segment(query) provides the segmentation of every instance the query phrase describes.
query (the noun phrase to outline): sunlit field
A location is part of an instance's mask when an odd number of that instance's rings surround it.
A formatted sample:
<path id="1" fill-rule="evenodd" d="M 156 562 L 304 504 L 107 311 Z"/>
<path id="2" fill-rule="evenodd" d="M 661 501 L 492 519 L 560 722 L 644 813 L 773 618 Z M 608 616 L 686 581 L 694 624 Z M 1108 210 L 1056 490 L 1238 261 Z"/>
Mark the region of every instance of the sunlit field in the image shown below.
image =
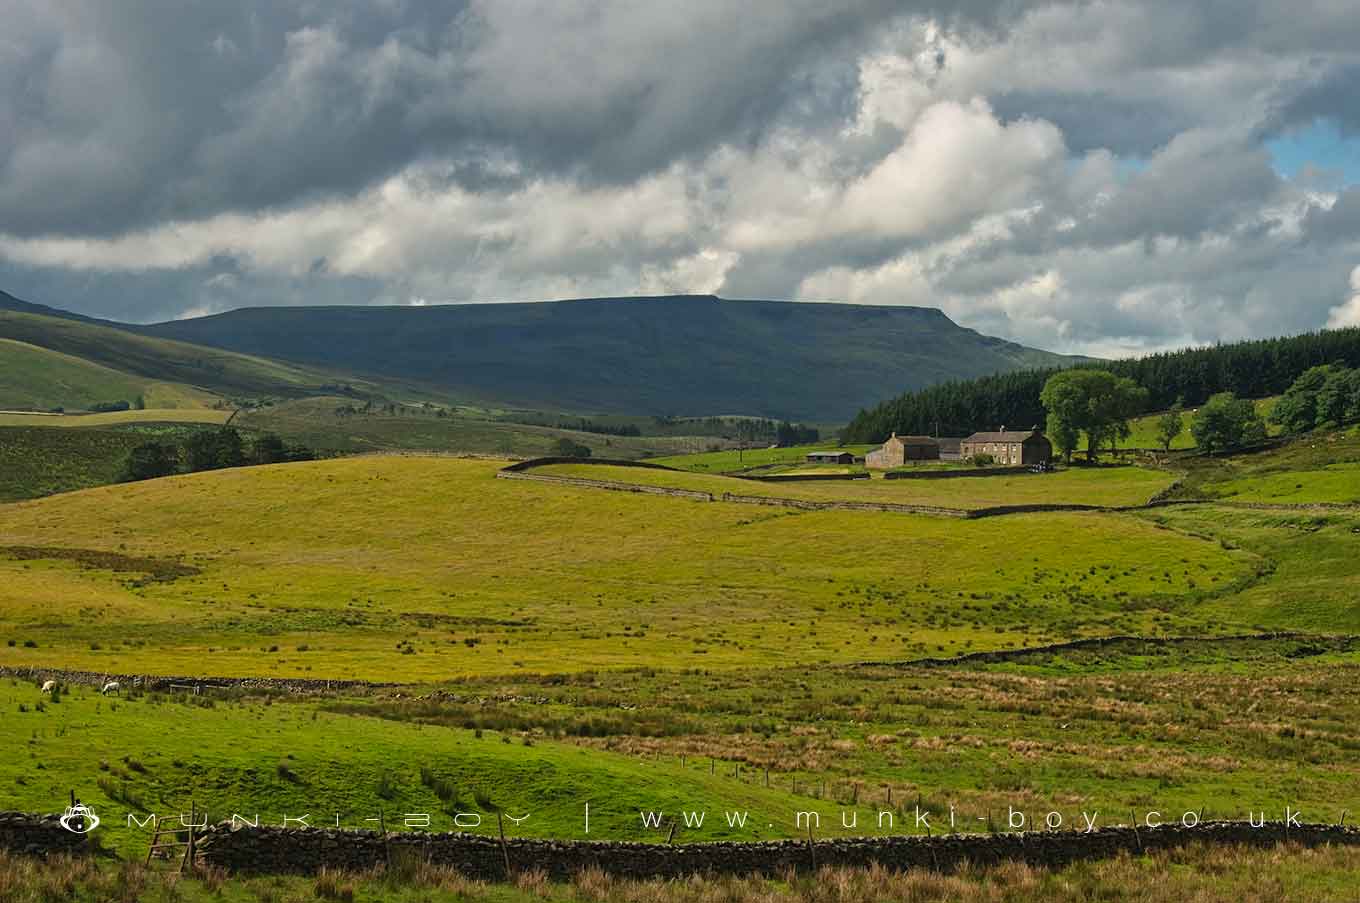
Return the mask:
<path id="1" fill-rule="evenodd" d="M 97 489 L 5 507 L 0 572 L 0 662 L 62 664 L 97 670 L 404 679 L 624 666 L 737 667 L 776 662 L 843 662 L 1033 644 L 1106 632 L 1231 630 L 1236 624 L 1201 618 L 1196 602 L 1254 578 L 1260 564 L 1254 556 L 1123 516 L 1074 513 L 969 521 L 872 512 L 782 510 L 494 479 L 497 462 L 425 458 L 369 457 L 214 472 Z"/>

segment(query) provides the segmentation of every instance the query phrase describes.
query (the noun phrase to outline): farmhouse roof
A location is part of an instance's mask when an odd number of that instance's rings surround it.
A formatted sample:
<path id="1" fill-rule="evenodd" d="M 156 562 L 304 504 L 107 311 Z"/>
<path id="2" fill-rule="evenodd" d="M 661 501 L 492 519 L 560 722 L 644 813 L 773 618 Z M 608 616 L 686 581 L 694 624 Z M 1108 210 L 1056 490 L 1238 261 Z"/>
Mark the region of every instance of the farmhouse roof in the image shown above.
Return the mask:
<path id="1" fill-rule="evenodd" d="M 975 432 L 962 441 L 972 443 L 986 442 L 995 443 L 1022 443 L 1039 433 L 1038 429 L 1011 431 L 1003 429 L 999 431 L 985 431 Z"/>
<path id="2" fill-rule="evenodd" d="M 933 445 L 938 444 L 935 438 L 927 436 L 917 435 L 899 436 L 894 432 L 890 438 L 897 440 L 905 445 Z"/>

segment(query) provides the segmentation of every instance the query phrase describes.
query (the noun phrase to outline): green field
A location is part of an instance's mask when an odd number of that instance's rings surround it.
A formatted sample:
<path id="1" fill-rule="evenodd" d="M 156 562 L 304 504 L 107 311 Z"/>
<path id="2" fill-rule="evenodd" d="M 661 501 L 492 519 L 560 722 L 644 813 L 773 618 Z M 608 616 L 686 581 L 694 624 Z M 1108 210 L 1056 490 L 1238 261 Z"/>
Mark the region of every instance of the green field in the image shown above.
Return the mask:
<path id="1" fill-rule="evenodd" d="M 74 409 L 84 409 L 95 403 L 125 401 L 132 405 L 146 390 L 147 381 L 73 356 L 8 339 L 0 339 L 0 409 L 30 409 L 45 410 L 62 406 Z"/>
<path id="2" fill-rule="evenodd" d="M 1120 448 L 1161 449 L 1162 443 L 1158 436 L 1158 422 L 1163 412 L 1157 412 L 1136 418 L 1130 422 L 1132 432 L 1130 437 L 1119 441 Z M 1190 431 L 1194 418 L 1194 409 L 1188 409 L 1183 412 L 1184 429 L 1171 444 L 1171 450 L 1183 450 L 1195 448 L 1195 443 Z M 1277 435 L 1280 429 L 1267 419 L 1279 396 L 1265 397 L 1254 402 L 1257 412 L 1266 422 L 1268 435 Z"/>
<path id="3" fill-rule="evenodd" d="M 821 811 L 825 833 L 876 834 L 876 812 L 893 811 L 900 834 L 917 806 L 942 818 L 951 805 L 981 831 L 1012 809 L 1123 822 L 1129 813 L 1202 811 L 1224 819 L 1291 806 L 1313 822 L 1358 809 L 1355 681 L 1360 678 L 1360 573 L 1353 560 L 1360 510 L 1262 510 L 1205 503 L 1128 513 L 1050 513 L 967 520 L 870 511 L 802 511 L 494 478 L 502 461 L 372 455 L 207 473 L 111 486 L 0 506 L 0 664 L 129 673 L 357 678 L 420 684 L 305 696 L 233 690 L 102 698 L 84 687 L 51 702 L 27 681 L 0 679 L 0 735 L 20 740 L 0 765 L 0 808 L 58 810 L 71 789 L 118 825 L 128 812 L 177 811 L 191 801 L 217 818 L 244 807 L 274 823 L 297 806 L 358 827 L 372 812 L 430 812 L 442 830 L 456 811 L 533 811 L 521 835 L 578 837 L 582 803 L 591 800 L 593 836 L 662 840 L 670 828 L 643 828 L 637 811 L 708 811 L 704 828 L 680 828 L 676 840 L 795 837 L 794 811 Z M 1025 501 L 1135 504 L 1170 483 L 1175 474 L 1134 467 L 1072 468 L 1051 475 L 774 485 L 701 474 L 597 465 L 556 465 L 534 471 L 753 494 L 869 498 L 971 507 Z M 1202 851 L 1022 873 L 1016 887 L 1104 890 L 1111 875 L 1165 890 L 1194 886 L 1186 861 L 1232 863 L 1200 896 L 1290 867 L 1291 893 L 1337 887 L 1349 853 Z M 1323 491 L 1322 474 L 1346 473 L 1360 438 L 1335 433 L 1232 459 L 1188 459 L 1187 492 L 1206 494 L 1290 473 Z M 597 885 L 457 886 L 487 899 L 675 897 L 677 886 L 600 881 Z M 926 665 L 912 660 L 1118 634 L 1158 637 L 1078 650 L 1033 650 L 1001 661 Z M 458 878 L 343 876 L 371 899 L 398 899 Z M 701 900 L 804 891 L 767 882 L 726 879 L 685 884 Z M 993 880 L 980 872 L 956 880 L 923 875 L 938 899 L 971 899 Z M 316 892 L 316 880 L 272 879 L 273 900 Z M 145 839 L 111 831 L 104 843 L 134 857 Z M 232 880 L 220 897 L 250 899 L 264 884 Z M 728 827 L 723 811 L 752 814 L 748 828 Z M 868 894 L 871 872 L 837 879 Z M 98 438 L 105 430 L 21 431 Z M 177 900 L 212 892 L 186 881 Z M 854 829 L 838 827 L 841 810 L 857 813 Z"/>
<path id="4" fill-rule="evenodd" d="M 758 482 L 729 477 L 593 464 L 555 464 L 533 469 L 536 474 L 578 477 L 704 491 L 719 495 L 726 493 L 824 501 L 836 500 L 909 504 L 972 509 L 996 506 L 1053 503 L 1125 506 L 1145 504 L 1150 497 L 1171 485 L 1176 477 L 1169 472 L 1132 466 L 1090 468 L 1073 467 L 1046 474 L 1031 473 L 929 480 L 868 480 L 784 483 Z"/>
<path id="5" fill-rule="evenodd" d="M 155 670 L 169 673 L 266 674 L 423 679 L 461 674 L 576 670 L 630 665 L 735 667 L 780 660 L 831 662 L 1023 644 L 1115 630 L 1210 631 L 1227 626 L 1201 620 L 1189 600 L 1220 591 L 1255 573 L 1254 558 L 1121 516 L 1090 514 L 1033 515 L 969 522 L 872 512 L 775 510 L 494 479 L 497 462 L 378 456 L 207 473 L 108 487 L 3 508 L 5 545 L 69 550 L 58 555 L 0 559 L 0 637 L 19 641 L 0 650 L 0 663 L 64 663 L 99 670 L 130 670 L 146 648 L 109 640 L 113 624 L 156 651 Z M 198 572 L 157 579 L 182 564 Z"/>
<path id="6" fill-rule="evenodd" d="M 443 696 L 379 691 L 347 698 L 138 694 L 112 699 L 80 686 L 53 703 L 28 682 L 0 683 L 0 730 L 24 743 L 0 763 L 0 789 L 9 807 L 51 810 L 73 789 L 109 823 L 105 844 L 135 855 L 146 835 L 126 828 L 127 813 L 176 812 L 190 803 L 216 821 L 237 813 L 277 825 L 284 816 L 313 812 L 313 822 L 361 827 L 378 812 L 431 814 L 431 828 L 449 830 L 455 812 L 531 814 L 514 832 L 523 836 L 584 837 L 584 802 L 591 802 L 591 837 L 663 840 L 670 827 L 644 827 L 639 812 L 708 812 L 702 826 L 680 826 L 678 840 L 798 837 L 795 812 L 820 812 L 822 835 L 924 833 L 913 819 L 918 806 L 941 831 L 953 806 L 957 831 L 985 832 L 1009 813 L 1061 813 L 1070 824 L 1091 812 L 1100 825 L 1126 823 L 1129 814 L 1203 812 L 1207 818 L 1237 818 L 1290 805 L 1310 821 L 1333 821 L 1360 802 L 1352 768 L 1358 746 L 1352 730 L 1360 704 L 1348 689 L 1360 675 L 1360 641 L 1300 639 L 1163 645 L 1133 642 L 1088 652 L 1040 654 L 1003 665 L 938 668 L 879 666 L 848 668 L 770 667 L 722 672 L 643 669 L 570 675 L 486 677 L 446 683 Z M 728 824 L 728 811 L 749 812 L 746 826 Z"/>
<path id="7" fill-rule="evenodd" d="M 806 455 L 813 451 L 847 451 L 858 456 L 877 446 L 868 445 L 840 447 L 832 441 L 805 446 L 731 450 L 667 456 L 650 459 L 652 463 L 702 473 L 722 474 L 778 465 L 806 464 Z"/>
<path id="8" fill-rule="evenodd" d="M 1346 430 L 1309 434 L 1293 438 L 1281 447 L 1231 457 L 1187 459 L 1182 463 L 1188 470 L 1181 496 L 1248 502 L 1286 504 L 1328 503 L 1335 504 L 1360 504 L 1360 427 Z"/>
<path id="9" fill-rule="evenodd" d="M 227 395 L 296 395 L 313 393 L 318 386 L 336 380 L 335 376 L 322 371 L 227 351 L 142 335 L 108 326 L 57 317 L 0 309 L 0 337 L 53 351 L 81 361 L 86 366 L 95 365 L 151 381 L 199 387 L 203 391 Z M 359 389 L 369 385 L 356 380 Z"/>

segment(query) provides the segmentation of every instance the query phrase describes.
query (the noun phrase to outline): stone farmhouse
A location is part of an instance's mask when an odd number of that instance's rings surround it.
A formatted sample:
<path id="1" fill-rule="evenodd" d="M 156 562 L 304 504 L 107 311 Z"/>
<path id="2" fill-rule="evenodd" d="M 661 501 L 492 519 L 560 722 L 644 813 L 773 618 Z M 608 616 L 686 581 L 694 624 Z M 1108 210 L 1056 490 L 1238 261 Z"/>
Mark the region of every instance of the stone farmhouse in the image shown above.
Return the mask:
<path id="1" fill-rule="evenodd" d="M 1009 431 L 1003 426 L 997 432 L 976 432 L 964 439 L 959 448 L 964 459 L 983 454 L 991 455 L 998 464 L 1009 465 L 1029 465 L 1050 462 L 1053 451 L 1051 443 L 1037 426 L 1030 431 Z"/>
<path id="2" fill-rule="evenodd" d="M 880 448 L 868 452 L 865 457 L 865 464 L 867 468 L 884 470 L 902 466 L 911 461 L 939 460 L 940 456 L 940 444 L 933 438 L 926 436 L 906 436 L 900 437 L 894 432 Z"/>

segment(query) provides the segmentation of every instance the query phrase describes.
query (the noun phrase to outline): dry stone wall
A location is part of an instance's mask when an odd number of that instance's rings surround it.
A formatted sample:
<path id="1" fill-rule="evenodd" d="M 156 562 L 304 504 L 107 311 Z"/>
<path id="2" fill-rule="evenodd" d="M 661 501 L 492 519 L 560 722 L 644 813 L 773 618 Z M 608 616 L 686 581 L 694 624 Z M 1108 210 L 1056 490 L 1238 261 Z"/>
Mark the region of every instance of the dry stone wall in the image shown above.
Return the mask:
<path id="1" fill-rule="evenodd" d="M 805 871 L 826 865 L 861 866 L 877 864 L 897 869 L 955 870 L 968 862 L 977 866 L 1016 860 L 1037 866 L 1057 867 L 1076 861 L 1173 848 L 1196 842 L 1268 847 L 1287 840 L 1307 846 L 1331 844 L 1360 845 L 1360 830 L 1335 826 L 1267 823 L 1257 828 L 1242 822 L 1211 822 L 1189 829 L 1177 823 L 1149 829 L 1110 828 L 1089 832 L 1023 832 L 981 835 L 907 836 L 806 841 L 692 843 L 671 845 L 651 843 L 510 839 L 503 846 L 495 839 L 468 834 L 384 833 L 369 831 L 213 825 L 202 834 L 197 845 L 199 861 L 235 872 L 312 873 L 323 867 L 352 870 L 366 869 L 407 856 L 457 868 L 470 877 L 488 880 L 505 879 L 507 858 L 512 872 L 540 870 L 555 878 L 567 878 L 588 867 L 626 878 L 678 877 L 693 874 L 782 874 L 790 868 Z"/>
<path id="2" fill-rule="evenodd" d="M 136 689 L 148 692 L 199 692 L 211 690 L 243 689 L 264 692 L 306 694 L 401 686 L 395 683 L 380 683 L 357 680 L 332 680 L 301 678 L 143 675 L 121 674 L 35 666 L 0 666 L 0 678 L 11 678 L 39 684 L 53 679 L 63 684 L 102 687 L 108 681 L 119 682 L 121 693 Z"/>
<path id="3" fill-rule="evenodd" d="M 0 849 L 15 853 L 44 856 L 54 853 L 81 851 L 86 845 L 86 835 L 67 830 L 62 826 L 58 815 L 40 815 L 10 811 L 0 812 Z"/>

